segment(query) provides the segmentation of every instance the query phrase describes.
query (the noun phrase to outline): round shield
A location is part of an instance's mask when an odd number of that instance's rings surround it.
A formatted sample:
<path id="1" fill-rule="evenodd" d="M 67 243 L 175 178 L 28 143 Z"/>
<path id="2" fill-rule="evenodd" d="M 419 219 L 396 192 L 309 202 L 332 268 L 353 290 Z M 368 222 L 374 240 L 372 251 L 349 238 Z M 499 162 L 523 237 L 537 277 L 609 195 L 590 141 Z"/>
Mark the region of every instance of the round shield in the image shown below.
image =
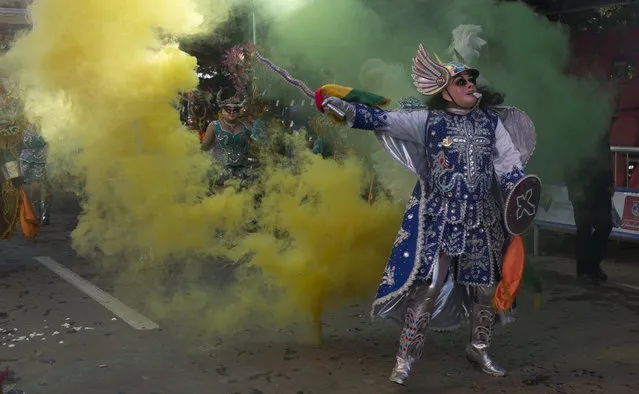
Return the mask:
<path id="1" fill-rule="evenodd" d="M 541 180 L 535 175 L 527 175 L 518 181 L 507 197 L 504 208 L 504 215 L 505 227 L 510 234 L 517 235 L 522 234 L 531 224 L 536 216 L 541 197 Z"/>

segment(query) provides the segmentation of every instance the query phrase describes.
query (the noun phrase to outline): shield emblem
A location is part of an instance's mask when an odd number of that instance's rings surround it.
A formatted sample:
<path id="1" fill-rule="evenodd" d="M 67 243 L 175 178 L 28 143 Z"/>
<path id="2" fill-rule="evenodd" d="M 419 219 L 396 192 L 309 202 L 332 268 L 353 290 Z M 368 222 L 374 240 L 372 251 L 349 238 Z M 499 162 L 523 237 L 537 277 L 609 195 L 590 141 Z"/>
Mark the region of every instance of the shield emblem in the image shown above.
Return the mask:
<path id="1" fill-rule="evenodd" d="M 523 233 L 532 223 L 537 213 L 541 197 L 541 180 L 535 175 L 527 175 L 518 181 L 507 197 L 504 208 L 504 218 L 506 230 L 513 235 L 518 235 Z"/>

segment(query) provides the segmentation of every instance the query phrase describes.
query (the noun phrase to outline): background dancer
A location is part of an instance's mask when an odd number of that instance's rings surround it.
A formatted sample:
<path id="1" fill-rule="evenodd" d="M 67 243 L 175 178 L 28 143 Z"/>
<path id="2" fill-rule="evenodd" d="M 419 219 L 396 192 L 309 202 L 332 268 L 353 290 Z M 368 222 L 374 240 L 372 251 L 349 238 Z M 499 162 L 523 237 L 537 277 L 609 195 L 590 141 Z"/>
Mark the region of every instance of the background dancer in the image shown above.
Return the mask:
<path id="1" fill-rule="evenodd" d="M 201 151 L 211 151 L 213 158 L 223 166 L 223 170 L 214 181 L 215 186 L 224 186 L 226 180 L 233 179 L 238 179 L 242 184 L 249 179 L 249 162 L 251 131 L 246 124 L 240 121 L 239 116 L 240 112 L 244 106 L 245 101 L 238 93 L 222 100 L 222 89 L 217 93 L 217 104 L 222 109 L 220 119 L 212 121 L 208 126 L 201 145 Z"/>
<path id="2" fill-rule="evenodd" d="M 47 160 L 47 143 L 42 136 L 37 133 L 34 125 L 28 125 L 25 132 L 23 140 L 23 148 L 20 154 L 20 160 L 23 177 L 25 183 L 24 188 L 33 203 L 34 209 L 41 225 L 46 226 L 50 224 L 50 209 L 52 197 L 52 188 L 48 179 L 46 166 Z"/>
<path id="3" fill-rule="evenodd" d="M 19 222 L 23 235 L 32 241 L 39 231 L 40 225 L 28 197 L 23 188 L 24 180 L 20 165 L 20 152 L 23 144 L 25 119 L 23 115 L 21 103 L 17 99 L 8 89 L 7 85 L 1 84 L 0 89 L 0 214 L 0 239 L 7 239 L 13 236 Z"/>

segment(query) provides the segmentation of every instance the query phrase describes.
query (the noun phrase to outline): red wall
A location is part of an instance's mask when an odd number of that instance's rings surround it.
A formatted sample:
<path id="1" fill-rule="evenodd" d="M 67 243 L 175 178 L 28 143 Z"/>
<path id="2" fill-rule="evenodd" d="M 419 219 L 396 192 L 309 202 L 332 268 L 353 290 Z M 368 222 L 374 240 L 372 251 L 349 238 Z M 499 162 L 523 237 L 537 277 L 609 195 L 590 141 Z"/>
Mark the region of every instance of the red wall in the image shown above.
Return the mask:
<path id="1" fill-rule="evenodd" d="M 571 41 L 573 60 L 571 66 L 571 72 L 579 74 L 590 73 L 595 76 L 607 79 L 609 77 L 614 61 L 620 58 L 628 59 L 628 61 L 633 61 L 635 65 L 639 64 L 639 28 L 622 30 L 612 30 L 600 32 L 590 32 L 582 33 L 573 36 Z"/>
<path id="2" fill-rule="evenodd" d="M 639 146 L 639 28 L 622 30 L 614 30 L 599 32 L 588 32 L 573 36 L 571 40 L 572 56 L 568 72 L 577 75 L 592 75 L 607 85 L 615 89 L 616 93 L 615 101 L 616 113 L 611 121 L 610 140 L 611 145 L 620 146 Z M 610 76 L 613 71 L 613 64 L 618 61 L 625 61 L 635 66 L 635 75 L 633 79 L 617 80 L 611 80 Z M 617 186 L 626 186 L 627 178 L 625 157 L 618 157 L 614 162 L 617 172 L 616 182 Z M 639 188 L 639 168 L 637 168 L 632 175 L 629 186 Z"/>

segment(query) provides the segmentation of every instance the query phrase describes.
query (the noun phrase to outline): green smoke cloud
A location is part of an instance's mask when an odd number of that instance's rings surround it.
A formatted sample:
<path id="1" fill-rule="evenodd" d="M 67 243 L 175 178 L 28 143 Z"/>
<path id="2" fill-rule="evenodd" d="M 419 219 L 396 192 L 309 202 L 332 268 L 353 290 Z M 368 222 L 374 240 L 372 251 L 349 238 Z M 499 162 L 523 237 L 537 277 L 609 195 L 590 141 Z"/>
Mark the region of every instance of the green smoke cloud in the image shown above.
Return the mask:
<path id="1" fill-rule="evenodd" d="M 483 27 L 482 38 L 487 41 L 476 64 L 493 89 L 506 94 L 506 104 L 516 106 L 528 113 L 537 127 L 537 149 L 529 168 L 543 177 L 546 182 L 561 181 L 564 167 L 572 165 L 579 157 L 590 155 L 596 143 L 607 129 L 612 110 L 609 95 L 601 91 L 596 81 L 573 78 L 565 72 L 570 55 L 568 31 L 560 25 L 550 22 L 522 3 L 487 0 L 400 0 L 393 2 L 377 0 L 309 0 L 284 16 L 274 19 L 268 32 L 267 45 L 274 60 L 290 68 L 316 88 L 323 83 L 335 83 L 371 90 L 396 100 L 404 96 L 419 96 L 412 86 L 410 75 L 410 63 L 420 42 L 445 61 L 449 58 L 447 51 L 452 39 L 451 31 L 460 24 L 474 24 Z"/>

